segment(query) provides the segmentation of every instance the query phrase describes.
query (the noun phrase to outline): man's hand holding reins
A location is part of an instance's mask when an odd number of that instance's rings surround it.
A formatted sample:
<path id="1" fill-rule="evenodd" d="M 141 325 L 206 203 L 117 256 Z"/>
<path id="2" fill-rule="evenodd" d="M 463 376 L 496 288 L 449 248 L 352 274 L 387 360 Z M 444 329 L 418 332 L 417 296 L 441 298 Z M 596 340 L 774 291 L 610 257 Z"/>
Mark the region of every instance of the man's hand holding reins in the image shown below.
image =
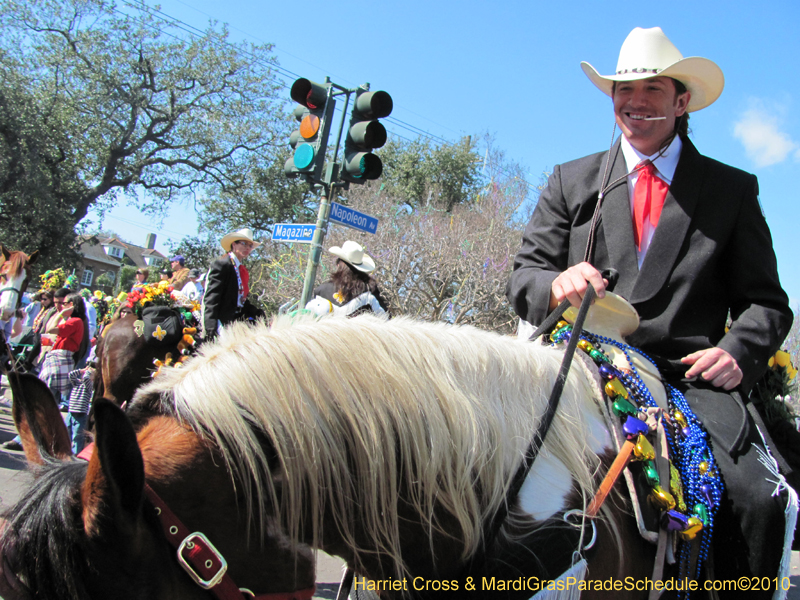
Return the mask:
<path id="1" fill-rule="evenodd" d="M 557 276 L 551 285 L 550 304 L 549 309 L 552 310 L 567 298 L 572 306 L 579 307 L 588 287 L 588 283 L 592 284 L 598 298 L 603 298 L 608 282 L 593 265 L 587 262 L 582 262 L 571 267 Z"/>
<path id="2" fill-rule="evenodd" d="M 716 387 L 720 387 L 726 390 L 731 390 L 741 383 L 743 374 L 736 360 L 726 351 L 718 347 L 712 347 L 695 352 L 681 359 L 682 364 L 691 365 L 685 375 L 685 379 L 691 379 L 699 376 L 705 381 Z"/>

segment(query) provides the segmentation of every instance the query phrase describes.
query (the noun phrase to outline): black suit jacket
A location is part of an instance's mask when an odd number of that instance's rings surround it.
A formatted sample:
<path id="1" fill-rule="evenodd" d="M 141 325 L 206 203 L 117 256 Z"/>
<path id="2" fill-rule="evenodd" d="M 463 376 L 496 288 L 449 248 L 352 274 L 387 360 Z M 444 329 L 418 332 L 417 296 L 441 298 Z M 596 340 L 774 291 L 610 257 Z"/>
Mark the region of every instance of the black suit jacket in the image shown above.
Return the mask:
<path id="1" fill-rule="evenodd" d="M 213 261 L 206 278 L 206 290 L 203 300 L 203 319 L 204 339 L 209 340 L 216 336 L 218 323 L 225 325 L 234 321 L 263 316 L 264 312 L 256 308 L 246 300 L 242 308 L 238 308 L 238 280 L 233 263 L 228 255 L 224 255 Z"/>
<path id="2" fill-rule="evenodd" d="M 744 374 L 742 385 L 747 391 L 766 369 L 767 362 L 788 333 L 793 317 L 786 295 L 780 285 L 770 233 L 759 203 L 757 177 L 701 155 L 691 142 L 684 137 L 682 153 L 653 238 L 640 271 L 635 248 L 625 162 L 618 139 L 613 147 L 606 184 L 620 179 L 607 190 L 601 207 L 593 263 L 600 270 L 613 267 L 621 274 L 614 291 L 629 300 L 641 316 L 640 328 L 626 340 L 656 359 L 663 371 L 683 374 L 688 367 L 680 365 L 680 358 L 700 349 L 719 346 L 734 356 Z M 603 152 L 555 167 L 526 229 L 506 293 L 518 315 L 534 324 L 542 322 L 548 311 L 551 283 L 559 273 L 583 259 L 608 153 Z M 733 321 L 730 331 L 724 332 L 729 311 Z"/>

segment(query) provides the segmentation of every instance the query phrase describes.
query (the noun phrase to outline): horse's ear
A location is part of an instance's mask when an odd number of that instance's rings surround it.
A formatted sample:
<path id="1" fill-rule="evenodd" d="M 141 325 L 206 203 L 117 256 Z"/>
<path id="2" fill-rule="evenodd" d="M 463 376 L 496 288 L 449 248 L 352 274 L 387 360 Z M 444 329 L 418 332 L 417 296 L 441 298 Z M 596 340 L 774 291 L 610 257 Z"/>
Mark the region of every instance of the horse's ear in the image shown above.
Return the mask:
<path id="1" fill-rule="evenodd" d="M 8 372 L 8 378 L 13 398 L 12 412 L 15 424 L 21 438 L 24 451 L 29 462 L 42 465 L 45 456 L 63 459 L 72 455 L 69 435 L 52 393 L 45 383 L 33 375 Z"/>
<path id="2" fill-rule="evenodd" d="M 27 262 L 30 265 L 34 264 L 37 260 L 39 257 L 39 250 L 35 250 L 34 252 L 29 255 Z"/>
<path id="3" fill-rule="evenodd" d="M 95 452 L 90 463 L 83 489 L 84 507 L 95 506 L 100 498 L 94 496 L 105 493 L 102 499 L 116 508 L 120 509 L 130 518 L 136 519 L 142 506 L 144 491 L 144 465 L 135 432 L 129 420 L 122 410 L 111 402 L 103 398 L 98 398 L 94 404 L 95 427 L 96 431 Z M 99 480 L 105 478 L 105 485 Z"/>
<path id="4" fill-rule="evenodd" d="M 10 255 L 10 253 L 1 243 L 0 246 L 0 254 L 2 254 L 3 261 L 0 261 L 0 265 L 2 265 L 5 261 L 9 259 Z"/>

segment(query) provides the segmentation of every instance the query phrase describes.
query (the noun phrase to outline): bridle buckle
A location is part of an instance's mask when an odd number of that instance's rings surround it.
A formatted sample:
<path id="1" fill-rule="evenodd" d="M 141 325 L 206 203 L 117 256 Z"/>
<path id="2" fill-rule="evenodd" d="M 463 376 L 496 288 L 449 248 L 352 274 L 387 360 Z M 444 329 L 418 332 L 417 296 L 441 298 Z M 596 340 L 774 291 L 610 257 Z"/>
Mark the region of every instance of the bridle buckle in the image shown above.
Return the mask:
<path id="1" fill-rule="evenodd" d="M 181 543 L 178 548 L 177 553 L 178 562 L 196 583 L 201 587 L 205 589 L 209 589 L 219 584 L 226 572 L 228 567 L 226 560 L 203 533 L 199 532 L 195 532 L 188 535 Z M 220 566 L 217 572 L 210 579 L 205 579 L 196 571 L 194 566 L 184 557 L 183 551 L 187 549 L 191 550 L 195 544 L 199 544 L 203 548 L 208 550 L 219 562 Z"/>

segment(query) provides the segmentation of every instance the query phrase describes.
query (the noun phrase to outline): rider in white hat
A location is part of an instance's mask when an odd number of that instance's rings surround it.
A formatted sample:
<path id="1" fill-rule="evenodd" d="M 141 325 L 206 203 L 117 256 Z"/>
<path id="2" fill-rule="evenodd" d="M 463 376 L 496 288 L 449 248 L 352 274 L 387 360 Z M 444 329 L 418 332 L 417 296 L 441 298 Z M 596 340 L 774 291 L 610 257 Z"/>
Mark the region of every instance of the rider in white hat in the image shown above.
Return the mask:
<path id="1" fill-rule="evenodd" d="M 345 316 L 352 316 L 365 312 L 384 315 L 388 309 L 388 305 L 382 296 L 376 280 L 370 275 L 375 269 L 375 263 L 371 256 L 365 252 L 362 246 L 355 241 L 347 240 L 340 246 L 333 246 L 328 251 L 337 258 L 330 280 L 315 288 L 314 293 L 315 297 L 307 304 L 306 309 L 319 314 L 331 314 Z"/>
<path id="2" fill-rule="evenodd" d="M 660 28 L 634 29 L 623 43 L 615 72 L 604 76 L 586 62 L 580 66 L 591 81 L 613 100 L 614 118 L 622 133 L 609 150 L 555 167 L 524 234 L 506 292 L 519 317 L 537 325 L 564 299 L 578 306 L 590 282 L 602 298 L 609 281 L 600 273 L 611 268 L 619 274 L 614 292 L 626 298 L 640 314 L 640 327 L 626 339 L 656 361 L 665 380 L 685 395 L 690 407 L 708 429 L 726 490 L 712 531 L 717 579 L 742 575 L 775 577 L 783 553 L 785 495 L 772 497 L 774 478 L 759 461 L 755 446 L 762 442 L 738 392 L 747 392 L 762 374 L 792 325 L 792 312 L 780 283 L 770 233 L 758 201 L 758 184 L 754 176 L 701 155 L 687 136 L 688 113 L 707 107 L 720 96 L 725 82 L 721 69 L 708 58 L 684 57 Z"/>

